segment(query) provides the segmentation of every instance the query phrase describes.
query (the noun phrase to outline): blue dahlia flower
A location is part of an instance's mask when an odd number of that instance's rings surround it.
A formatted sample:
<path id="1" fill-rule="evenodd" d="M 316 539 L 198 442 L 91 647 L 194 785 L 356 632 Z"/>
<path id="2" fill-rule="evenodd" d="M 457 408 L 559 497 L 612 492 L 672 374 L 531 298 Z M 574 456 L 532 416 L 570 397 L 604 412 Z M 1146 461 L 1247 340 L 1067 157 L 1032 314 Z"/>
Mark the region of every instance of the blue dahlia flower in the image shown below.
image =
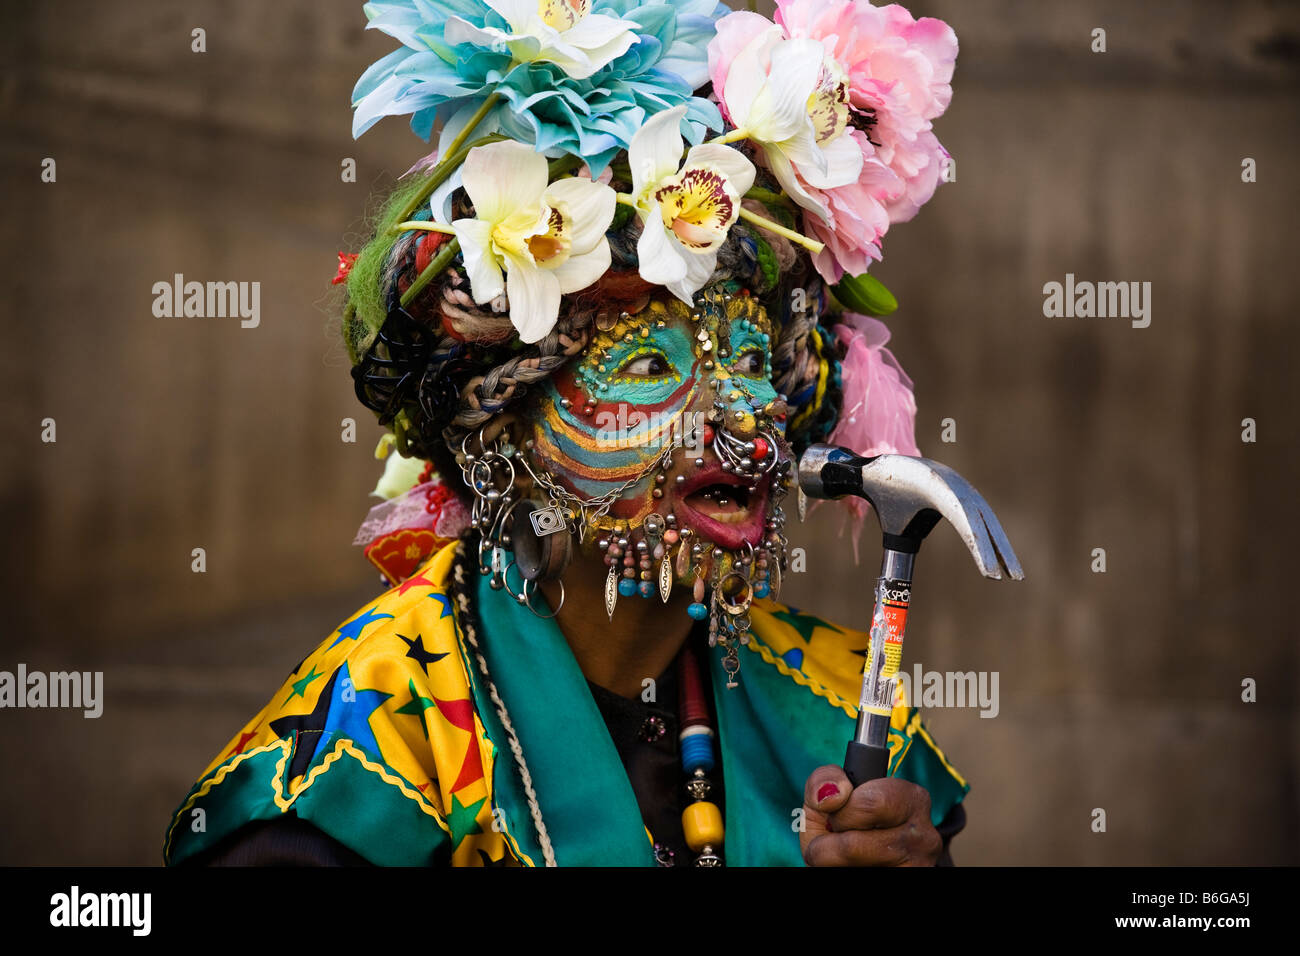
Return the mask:
<path id="1" fill-rule="evenodd" d="M 717 0 L 385 0 L 364 5 L 369 25 L 398 39 L 404 45 L 368 68 L 353 89 L 354 136 L 359 136 L 383 116 L 411 114 L 411 128 L 426 141 L 437 124 L 443 129 L 439 153 L 495 92 L 499 96 L 475 129 L 475 133 L 501 132 L 553 157 L 567 153 L 582 157 L 597 175 L 629 141 L 649 116 L 685 104 L 683 133 L 692 145 L 723 124 L 716 105 L 693 93 L 708 82 L 707 47 L 717 20 L 731 11 Z"/>

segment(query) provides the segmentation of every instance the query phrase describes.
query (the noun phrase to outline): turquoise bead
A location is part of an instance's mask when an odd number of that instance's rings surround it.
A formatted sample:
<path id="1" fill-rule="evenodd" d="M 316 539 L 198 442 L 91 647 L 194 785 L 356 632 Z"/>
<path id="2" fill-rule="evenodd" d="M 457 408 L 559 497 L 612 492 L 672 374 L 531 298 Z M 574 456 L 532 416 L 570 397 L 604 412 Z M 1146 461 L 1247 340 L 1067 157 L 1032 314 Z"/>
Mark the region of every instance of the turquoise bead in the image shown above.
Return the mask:
<path id="1" fill-rule="evenodd" d="M 702 603 L 696 602 L 689 605 L 688 609 L 688 613 L 691 618 L 697 620 L 704 620 L 707 616 L 707 607 Z"/>
<path id="2" fill-rule="evenodd" d="M 642 598 L 650 598 L 654 592 L 654 585 L 649 581 L 641 581 L 637 587 Z"/>
<path id="3" fill-rule="evenodd" d="M 636 582 L 630 579 L 625 578 L 619 581 L 618 587 L 618 591 L 621 596 L 630 597 L 636 593 Z"/>
<path id="4" fill-rule="evenodd" d="M 770 585 L 765 581 L 760 581 L 754 585 L 753 589 L 754 597 L 761 598 L 767 597 L 770 591 Z"/>

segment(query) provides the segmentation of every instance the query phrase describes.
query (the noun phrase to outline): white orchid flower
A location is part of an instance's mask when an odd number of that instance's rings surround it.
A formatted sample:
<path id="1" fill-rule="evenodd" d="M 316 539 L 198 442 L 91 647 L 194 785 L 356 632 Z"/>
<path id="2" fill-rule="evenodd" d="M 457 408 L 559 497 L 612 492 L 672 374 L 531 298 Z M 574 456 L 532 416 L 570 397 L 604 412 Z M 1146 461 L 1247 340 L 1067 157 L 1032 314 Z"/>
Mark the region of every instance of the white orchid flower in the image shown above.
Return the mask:
<path id="1" fill-rule="evenodd" d="M 608 185 L 582 178 L 565 178 L 548 185 L 548 161 L 529 146 L 513 141 L 502 141 L 470 150 L 460 173 L 476 217 L 456 220 L 451 224 L 459 241 L 474 301 L 483 305 L 505 292 L 509 299 L 511 321 L 526 344 L 545 338 L 557 321 L 561 295 L 588 287 L 609 269 L 611 258 L 606 233 L 615 212 L 616 194 Z"/>
<path id="2" fill-rule="evenodd" d="M 828 189 L 854 182 L 861 173 L 863 154 L 853 137 L 845 136 L 849 115 L 848 78 L 842 67 L 828 54 L 820 41 L 812 39 L 786 39 L 781 28 L 776 26 L 751 40 L 730 65 L 723 100 L 736 131 L 723 138 L 724 142 L 747 137 L 762 147 L 768 165 L 788 195 L 800 205 L 828 219 L 828 210 L 805 190 L 804 183 L 817 189 Z"/>
<path id="3" fill-rule="evenodd" d="M 458 16 L 448 17 L 443 35 L 449 44 L 467 43 L 509 53 L 517 63 L 537 61 L 554 63 L 575 80 L 587 78 L 627 51 L 638 38 L 633 29 L 640 25 L 631 20 L 590 13 L 591 0 L 483 0 L 488 6 L 502 16 L 510 27 L 509 31 L 493 27 L 479 27 Z"/>
<path id="4" fill-rule="evenodd" d="M 681 106 L 656 114 L 634 135 L 628 151 L 634 189 L 628 202 L 636 207 L 643 227 L 638 244 L 639 274 L 648 282 L 664 286 L 689 305 L 693 303 L 694 294 L 710 279 L 716 264 L 717 252 L 741 212 L 741 198 L 751 188 L 756 174 L 753 164 L 737 150 L 726 145 L 704 144 L 693 146 L 681 163 L 683 144 L 679 126 L 687 107 Z"/>

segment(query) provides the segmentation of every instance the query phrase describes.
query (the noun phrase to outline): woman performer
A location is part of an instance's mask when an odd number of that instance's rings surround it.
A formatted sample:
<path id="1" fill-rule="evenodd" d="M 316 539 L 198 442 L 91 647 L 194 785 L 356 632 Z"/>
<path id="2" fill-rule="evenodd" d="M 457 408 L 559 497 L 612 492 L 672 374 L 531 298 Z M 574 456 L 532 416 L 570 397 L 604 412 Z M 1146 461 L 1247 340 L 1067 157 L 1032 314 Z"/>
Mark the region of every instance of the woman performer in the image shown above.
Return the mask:
<path id="1" fill-rule="evenodd" d="M 169 863 L 357 863 L 423 865 L 928 865 L 951 862 L 947 844 L 964 823 L 965 784 L 899 691 L 892 717 L 890 776 L 853 788 L 835 761 L 852 733 L 867 637 L 776 601 L 787 562 L 788 505 L 804 514 L 793 463 L 808 444 L 827 440 L 863 454 L 915 453 L 911 384 L 886 349 L 884 324 L 845 308 L 885 313 L 889 294 L 864 274 L 889 223 L 908 220 L 935 190 L 946 156 L 929 126 L 947 105 L 957 41 L 944 23 L 850 0 L 781 0 L 775 22 L 707 0 L 397 0 L 366 6 L 373 25 L 405 44 L 362 76 L 355 97 L 358 134 L 383 115 L 409 113 L 422 136 L 441 126 L 439 150 L 400 181 L 358 256 L 340 256 L 344 329 L 357 395 L 388 429 L 382 497 L 357 537 L 391 588 L 334 629 L 209 766 L 173 817 L 164 848 Z"/>

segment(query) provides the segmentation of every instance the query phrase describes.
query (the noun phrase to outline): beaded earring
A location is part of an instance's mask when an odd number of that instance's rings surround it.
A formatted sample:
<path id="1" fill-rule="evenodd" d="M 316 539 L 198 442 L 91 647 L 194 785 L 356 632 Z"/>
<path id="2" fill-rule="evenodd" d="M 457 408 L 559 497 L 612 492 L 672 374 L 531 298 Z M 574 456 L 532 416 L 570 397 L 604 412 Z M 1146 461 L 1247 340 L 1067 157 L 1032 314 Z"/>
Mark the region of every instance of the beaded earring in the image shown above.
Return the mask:
<path id="1" fill-rule="evenodd" d="M 668 601 L 674 579 L 690 580 L 693 593 L 687 612 L 695 620 L 709 620 L 710 646 L 722 646 L 729 687 L 735 687 L 739 663 L 738 647 L 748 643 L 749 612 L 753 599 L 777 594 L 786 562 L 785 514 L 780 502 L 792 484 L 792 455 L 784 441 L 782 425 L 787 408 L 783 395 L 771 400 L 758 399 L 739 378 L 723 374 L 717 365 L 729 357 L 732 323 L 766 347 L 769 338 L 761 307 L 743 291 L 739 294 L 706 293 L 688 318 L 695 324 L 696 353 L 717 394 L 708 412 L 691 414 L 696 418 L 685 430 L 691 440 L 674 444 L 689 448 L 697 466 L 705 465 L 704 449 L 711 449 L 721 469 L 755 491 L 764 480 L 769 483 L 772 510 L 764 525 L 761 541 L 734 552 L 710 544 L 671 514 L 652 513 L 636 528 L 617 525 L 596 543 L 604 556 L 606 609 L 611 618 L 619 597 L 653 597 L 657 577 L 661 599 Z M 652 498 L 663 499 L 663 485 L 673 464 L 671 449 L 664 456 L 652 490 Z M 770 355 L 763 370 L 770 379 Z M 680 474 L 676 480 L 679 487 L 688 479 Z"/>

